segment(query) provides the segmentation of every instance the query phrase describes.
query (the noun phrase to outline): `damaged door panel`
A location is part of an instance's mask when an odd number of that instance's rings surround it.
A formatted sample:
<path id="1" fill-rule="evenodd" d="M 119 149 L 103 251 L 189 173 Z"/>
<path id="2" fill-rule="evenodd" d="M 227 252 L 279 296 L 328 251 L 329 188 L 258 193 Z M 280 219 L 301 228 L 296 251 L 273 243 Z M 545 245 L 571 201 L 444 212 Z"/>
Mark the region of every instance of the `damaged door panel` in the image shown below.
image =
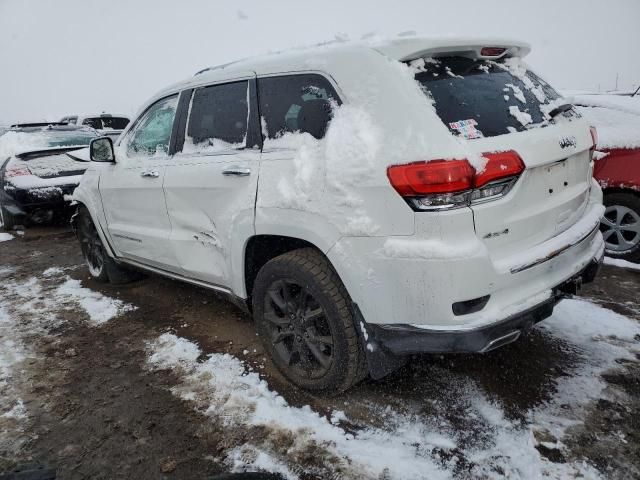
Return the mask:
<path id="1" fill-rule="evenodd" d="M 250 109 L 252 91 L 250 85 L 251 78 L 227 83 L 210 85 L 194 89 L 188 107 L 188 117 L 180 134 L 183 140 L 166 171 L 164 185 L 168 213 L 172 227 L 170 237 L 178 263 L 184 275 L 225 287 L 231 286 L 231 263 L 235 257 L 233 248 L 242 250 L 242 245 L 233 244 L 232 238 L 249 238 L 254 232 L 254 212 L 260 156 L 260 148 L 251 148 L 253 139 L 251 114 L 258 115 Z"/>

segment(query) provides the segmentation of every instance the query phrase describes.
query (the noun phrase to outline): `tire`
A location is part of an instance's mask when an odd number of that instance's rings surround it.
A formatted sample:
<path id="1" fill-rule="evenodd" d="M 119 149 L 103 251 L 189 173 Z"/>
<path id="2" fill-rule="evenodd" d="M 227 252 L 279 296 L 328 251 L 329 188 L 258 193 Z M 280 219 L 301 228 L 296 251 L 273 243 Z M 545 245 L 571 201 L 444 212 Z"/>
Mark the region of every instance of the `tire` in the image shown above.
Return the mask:
<path id="1" fill-rule="evenodd" d="M 354 323 L 350 298 L 342 282 L 325 257 L 313 248 L 303 248 L 286 253 L 267 262 L 258 273 L 254 285 L 252 298 L 253 314 L 258 334 L 277 368 L 289 381 L 302 388 L 315 391 L 343 392 L 367 376 L 366 356 Z"/>
<path id="2" fill-rule="evenodd" d="M 117 264 L 109 255 L 105 249 L 99 236 L 92 219 L 86 207 L 83 206 L 78 209 L 77 226 L 77 233 L 79 238 L 84 259 L 90 274 L 96 281 L 104 283 L 122 284 L 131 282 L 139 279 L 144 276 L 139 273 L 125 268 Z"/>
<path id="3" fill-rule="evenodd" d="M 4 206 L 0 205 L 0 219 L 2 223 L 2 229 L 6 231 L 12 231 L 17 224 L 16 217 L 7 210 Z"/>
<path id="4" fill-rule="evenodd" d="M 631 262 L 640 263 L 640 197 L 631 193 L 611 193 L 604 196 L 605 213 L 601 223 L 601 229 L 605 242 L 606 254 L 611 257 L 623 259 Z"/>

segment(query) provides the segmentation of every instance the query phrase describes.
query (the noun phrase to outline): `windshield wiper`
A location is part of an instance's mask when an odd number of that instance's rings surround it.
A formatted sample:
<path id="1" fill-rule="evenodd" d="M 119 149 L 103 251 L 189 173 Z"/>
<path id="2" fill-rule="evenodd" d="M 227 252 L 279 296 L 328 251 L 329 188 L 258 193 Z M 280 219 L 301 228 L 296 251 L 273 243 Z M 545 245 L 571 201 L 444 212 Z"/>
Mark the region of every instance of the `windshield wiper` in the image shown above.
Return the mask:
<path id="1" fill-rule="evenodd" d="M 564 113 L 572 109 L 574 105 L 567 103 L 566 104 L 562 104 L 554 108 L 549 112 L 549 117 L 553 118 L 562 113 Z"/>

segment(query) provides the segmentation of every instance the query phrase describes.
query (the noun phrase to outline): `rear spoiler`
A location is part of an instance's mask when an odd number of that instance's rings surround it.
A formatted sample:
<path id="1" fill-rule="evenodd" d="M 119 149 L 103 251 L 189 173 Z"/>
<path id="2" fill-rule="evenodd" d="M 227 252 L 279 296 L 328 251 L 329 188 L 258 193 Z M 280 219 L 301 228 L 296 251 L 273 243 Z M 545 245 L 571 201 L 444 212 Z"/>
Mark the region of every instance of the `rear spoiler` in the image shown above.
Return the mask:
<path id="1" fill-rule="evenodd" d="M 68 122 L 41 122 L 39 123 L 23 123 L 15 124 L 11 125 L 11 128 L 22 128 L 37 127 L 60 126 L 64 126 L 68 125 Z"/>
<path id="2" fill-rule="evenodd" d="M 397 39 L 374 48 L 384 55 L 402 62 L 406 62 L 428 56 L 440 56 L 445 55 L 467 56 L 473 58 L 479 58 L 494 59 L 513 56 L 523 57 L 529 53 L 531 49 L 530 45 L 524 42 L 507 39 L 494 38 L 454 39 L 444 37 L 435 39 L 415 37 Z M 498 49 L 502 53 L 489 55 L 483 54 L 482 49 Z"/>
<path id="3" fill-rule="evenodd" d="M 60 154 L 81 149 L 87 148 L 86 144 L 81 146 L 75 146 L 53 147 L 45 149 L 22 152 L 18 154 L 14 155 L 18 159 L 27 161 L 31 159 L 53 154 Z"/>

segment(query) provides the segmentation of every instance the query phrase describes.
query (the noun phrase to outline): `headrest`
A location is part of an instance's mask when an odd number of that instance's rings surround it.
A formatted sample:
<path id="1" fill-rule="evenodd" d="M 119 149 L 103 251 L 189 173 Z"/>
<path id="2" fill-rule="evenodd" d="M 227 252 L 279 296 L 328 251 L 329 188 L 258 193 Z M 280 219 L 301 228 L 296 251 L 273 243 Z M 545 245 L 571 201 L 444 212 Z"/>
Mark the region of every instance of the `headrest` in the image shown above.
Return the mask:
<path id="1" fill-rule="evenodd" d="M 304 102 L 298 113 L 297 120 L 297 126 L 300 131 L 309 133 L 318 139 L 322 138 L 325 133 L 332 114 L 332 110 L 331 103 L 325 99 L 312 99 Z"/>

